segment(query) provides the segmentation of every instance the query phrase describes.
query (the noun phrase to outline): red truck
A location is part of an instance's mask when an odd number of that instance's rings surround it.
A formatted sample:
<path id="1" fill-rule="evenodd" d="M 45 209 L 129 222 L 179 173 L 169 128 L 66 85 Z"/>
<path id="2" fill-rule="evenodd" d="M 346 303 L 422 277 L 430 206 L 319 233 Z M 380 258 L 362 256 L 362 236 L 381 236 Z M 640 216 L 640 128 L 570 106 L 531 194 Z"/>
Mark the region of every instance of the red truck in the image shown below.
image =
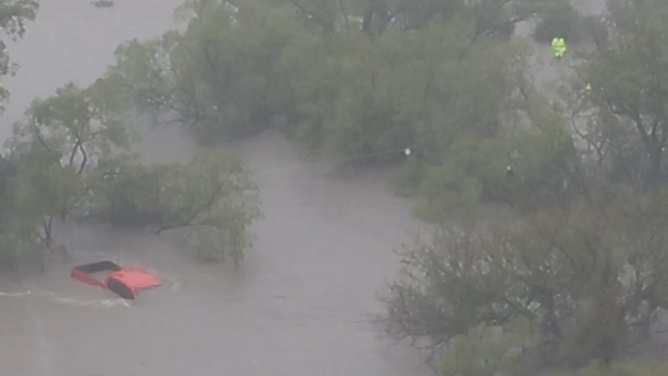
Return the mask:
<path id="1" fill-rule="evenodd" d="M 139 292 L 143 290 L 160 286 L 162 282 L 157 277 L 140 268 L 134 267 L 128 268 L 124 268 L 110 261 L 102 261 L 88 264 L 86 264 L 74 267 L 71 272 L 71 277 L 78 281 L 105 289 L 108 289 L 125 299 L 134 300 Z M 105 276 L 101 279 L 97 279 L 92 275 L 103 273 Z"/>

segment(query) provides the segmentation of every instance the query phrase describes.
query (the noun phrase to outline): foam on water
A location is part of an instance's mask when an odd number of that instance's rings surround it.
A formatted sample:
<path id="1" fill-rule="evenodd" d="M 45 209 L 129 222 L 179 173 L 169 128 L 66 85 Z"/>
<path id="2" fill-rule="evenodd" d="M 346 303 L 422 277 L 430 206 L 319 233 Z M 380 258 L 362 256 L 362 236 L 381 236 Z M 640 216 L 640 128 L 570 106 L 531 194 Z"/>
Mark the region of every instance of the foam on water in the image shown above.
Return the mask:
<path id="1" fill-rule="evenodd" d="M 0 292 L 0 297 L 9 297 L 16 298 L 32 296 L 35 297 L 44 297 L 53 302 L 74 306 L 96 308 L 104 309 L 118 307 L 130 307 L 131 305 L 129 301 L 122 299 L 84 299 L 76 297 L 66 297 L 50 291 L 37 291 L 25 290 L 27 291 L 12 293 Z"/>
<path id="2" fill-rule="evenodd" d="M 0 292 L 0 297 L 22 297 L 27 296 L 31 294 L 31 291 L 29 290 L 25 290 L 27 291 L 11 293 L 7 292 Z"/>

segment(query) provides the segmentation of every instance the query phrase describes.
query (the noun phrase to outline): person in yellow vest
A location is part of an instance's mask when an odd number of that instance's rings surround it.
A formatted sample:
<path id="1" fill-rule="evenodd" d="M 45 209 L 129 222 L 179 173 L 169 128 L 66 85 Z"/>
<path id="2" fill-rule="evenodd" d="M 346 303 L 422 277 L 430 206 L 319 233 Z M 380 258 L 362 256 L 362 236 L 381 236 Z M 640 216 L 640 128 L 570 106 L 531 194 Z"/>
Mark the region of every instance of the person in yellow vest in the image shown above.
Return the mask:
<path id="1" fill-rule="evenodd" d="M 558 59 L 562 58 L 565 54 L 567 50 L 566 44 L 564 39 L 562 38 L 555 37 L 552 41 L 552 46 L 553 52 L 556 58 Z"/>
<path id="2" fill-rule="evenodd" d="M 564 39 L 563 38 L 559 38 L 559 43 L 560 53 L 559 51 L 560 57 L 563 57 L 565 54 L 567 50 L 566 43 Z"/>

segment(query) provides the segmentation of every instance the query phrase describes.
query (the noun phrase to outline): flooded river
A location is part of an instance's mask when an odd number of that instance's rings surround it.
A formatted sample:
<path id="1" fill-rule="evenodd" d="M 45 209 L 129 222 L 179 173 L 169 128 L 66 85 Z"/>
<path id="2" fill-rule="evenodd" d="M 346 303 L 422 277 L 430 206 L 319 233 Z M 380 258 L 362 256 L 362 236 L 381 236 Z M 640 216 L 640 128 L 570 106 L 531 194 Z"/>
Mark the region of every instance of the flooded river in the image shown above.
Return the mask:
<path id="1" fill-rule="evenodd" d="M 221 266 L 199 265 L 165 239 L 143 234 L 73 226 L 58 230 L 59 239 L 73 251 L 71 264 L 53 264 L 45 274 L 0 280 L 0 374 L 10 376 L 265 376 L 322 376 L 337 375 L 400 376 L 428 374 L 425 369 L 416 369 L 417 357 L 411 351 L 391 345 L 369 325 L 369 316 L 379 310 L 376 295 L 385 278 L 391 277 L 399 264 L 392 251 L 408 239 L 408 231 L 414 227 L 407 203 L 393 197 L 383 179 L 376 176 L 348 179 L 326 177 L 327 168 L 303 165 L 288 142 L 276 135 L 262 135 L 239 147 L 262 186 L 264 219 L 254 226 L 255 246 L 238 273 Z M 11 121 L 16 120 L 34 97 L 50 95 L 56 87 L 70 80 L 86 85 L 102 73 L 110 62 L 115 45 L 132 37 L 146 38 L 168 29 L 175 0 L 118 0 L 115 9 L 96 9 L 84 1 L 44 0 L 37 24 L 31 25 L 24 41 L 12 47 L 13 58 L 22 65 L 16 78 L 9 82 L 13 100 L 2 120 L 1 136 L 8 136 Z M 146 293 L 130 305 L 102 291 L 73 282 L 68 275 L 72 264 L 109 258 L 125 265 L 140 265 L 165 278 L 166 286 Z M 192 142 L 178 132 L 163 131 L 143 144 L 142 149 L 151 159 L 184 158 L 196 150 Z"/>

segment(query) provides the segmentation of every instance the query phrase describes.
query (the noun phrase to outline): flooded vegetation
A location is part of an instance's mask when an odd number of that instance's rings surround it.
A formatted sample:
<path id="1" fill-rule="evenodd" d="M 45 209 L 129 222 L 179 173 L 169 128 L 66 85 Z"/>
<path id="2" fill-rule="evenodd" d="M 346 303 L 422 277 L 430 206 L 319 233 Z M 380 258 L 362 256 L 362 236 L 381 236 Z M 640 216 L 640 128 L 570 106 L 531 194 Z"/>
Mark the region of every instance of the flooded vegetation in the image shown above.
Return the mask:
<path id="1" fill-rule="evenodd" d="M 667 255 L 664 151 L 668 133 L 663 82 L 667 3 L 618 0 L 580 2 L 537 0 L 483 1 L 248 0 L 241 3 L 211 0 L 61 2 L 35 3 L 25 0 L 0 2 L 0 21 L 8 47 L 0 61 L 6 108 L 0 134 L 6 142 L 0 162 L 0 330 L 2 374 L 47 376 L 229 374 L 233 375 L 524 376 L 555 372 L 567 375 L 657 376 L 666 374 L 663 355 Z M 105 260 L 142 268 L 163 282 L 130 301 L 70 278 L 73 266 Z M 11 76 L 7 58 L 17 63 L 16 75 Z"/>

